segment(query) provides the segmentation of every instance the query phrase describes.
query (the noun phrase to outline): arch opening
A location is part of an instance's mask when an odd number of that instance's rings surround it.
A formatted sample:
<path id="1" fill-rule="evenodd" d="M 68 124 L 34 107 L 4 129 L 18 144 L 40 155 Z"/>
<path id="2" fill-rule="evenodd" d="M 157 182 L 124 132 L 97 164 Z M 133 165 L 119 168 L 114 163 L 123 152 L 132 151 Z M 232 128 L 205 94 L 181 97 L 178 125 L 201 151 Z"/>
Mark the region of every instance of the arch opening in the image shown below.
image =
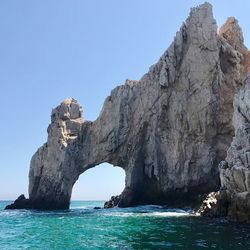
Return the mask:
<path id="1" fill-rule="evenodd" d="M 122 168 L 118 166 L 114 166 L 108 163 L 103 163 L 98 165 L 87 170 L 81 174 L 76 182 L 73 187 L 71 201 L 100 201 L 104 202 L 110 199 L 111 196 L 120 195 L 125 187 L 125 172 Z"/>

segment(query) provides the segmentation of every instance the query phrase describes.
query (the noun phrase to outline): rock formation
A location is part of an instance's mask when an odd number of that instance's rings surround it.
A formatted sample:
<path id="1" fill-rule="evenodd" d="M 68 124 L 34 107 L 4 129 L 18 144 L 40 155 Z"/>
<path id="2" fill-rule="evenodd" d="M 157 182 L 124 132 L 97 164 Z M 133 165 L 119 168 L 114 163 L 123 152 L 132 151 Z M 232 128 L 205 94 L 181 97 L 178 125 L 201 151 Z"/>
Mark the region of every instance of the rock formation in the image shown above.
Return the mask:
<path id="1" fill-rule="evenodd" d="M 118 206 L 119 203 L 121 199 L 121 195 L 116 195 L 118 196 L 112 196 L 110 200 L 105 202 L 104 204 L 104 208 L 112 208 Z"/>
<path id="2" fill-rule="evenodd" d="M 31 160 L 29 176 L 29 197 L 32 202 L 32 204 L 35 208 L 54 209 L 67 208 L 69 205 L 71 195 L 72 187 L 79 176 L 81 169 L 81 155 L 82 145 L 80 145 L 82 136 L 82 126 L 84 123 L 82 116 L 82 107 L 73 99 L 67 99 L 51 112 L 51 123 L 48 128 L 48 140 L 34 155 Z"/>
<path id="3" fill-rule="evenodd" d="M 118 166 L 124 169 L 126 173 L 126 184 L 118 205 L 123 207 L 141 204 L 166 204 L 170 206 L 195 206 L 199 200 L 199 196 L 218 189 L 220 185 L 218 165 L 226 156 L 226 152 L 232 140 L 234 129 L 232 124 L 233 110 L 233 98 L 241 84 L 242 75 L 246 70 L 244 64 L 248 57 L 241 53 L 245 49 L 242 36 L 237 41 L 226 26 L 218 36 L 216 23 L 212 14 L 212 8 L 210 4 L 206 3 L 190 10 L 190 15 L 177 34 L 172 44 L 155 65 L 138 81 L 127 80 L 125 84 L 114 89 L 106 99 L 100 115 L 94 122 L 85 121 L 81 118 L 82 112 L 81 106 L 73 99 L 66 100 L 52 111 L 51 122 L 48 129 L 48 141 L 32 156 L 29 178 L 29 200 L 32 208 L 53 209 L 68 208 L 73 185 L 81 174 L 88 169 L 105 162 Z"/>
<path id="4" fill-rule="evenodd" d="M 235 221 L 250 222 L 250 75 L 246 78 L 244 86 L 235 97 L 234 104 L 234 126 L 236 132 L 230 147 L 228 150 L 226 159 L 220 163 L 219 168 L 221 183 L 221 190 L 215 193 L 209 194 L 205 201 L 203 203 L 199 211 L 203 216 L 213 217 L 228 216 L 229 220 Z"/>
<path id="5" fill-rule="evenodd" d="M 25 198 L 25 197 L 23 194 L 21 195 L 15 200 L 13 204 L 7 205 L 5 209 L 31 209 L 32 207 L 30 203 L 30 200 Z"/>
<path id="6" fill-rule="evenodd" d="M 231 17 L 227 21 L 221 28 L 219 33 L 221 37 L 227 39 L 227 42 L 236 50 L 241 53 L 243 66 L 240 72 L 243 78 L 247 76 L 240 91 L 235 95 L 234 102 L 233 124 L 235 129 L 235 136 L 228 150 L 226 159 L 220 162 L 219 167 L 221 186 L 220 191 L 210 193 L 203 202 L 198 211 L 201 215 L 209 217 L 227 217 L 232 221 L 237 221 L 250 222 L 250 166 L 248 161 L 250 149 L 249 139 L 250 119 L 249 113 L 250 103 L 250 75 L 246 75 L 250 72 L 250 53 L 244 45 L 243 35 L 236 19 Z"/>

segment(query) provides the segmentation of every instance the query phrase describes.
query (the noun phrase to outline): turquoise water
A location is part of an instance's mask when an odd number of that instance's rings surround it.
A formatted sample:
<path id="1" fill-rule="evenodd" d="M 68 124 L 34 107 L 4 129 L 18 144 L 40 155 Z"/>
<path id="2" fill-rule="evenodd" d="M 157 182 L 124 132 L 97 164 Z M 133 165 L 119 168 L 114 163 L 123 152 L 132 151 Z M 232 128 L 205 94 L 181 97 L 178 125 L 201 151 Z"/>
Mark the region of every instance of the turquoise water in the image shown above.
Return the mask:
<path id="1" fill-rule="evenodd" d="M 51 211 L 47 212 L 22 210 L 6 211 L 2 209 L 10 202 L 0 202 L 0 250 L 25 249 L 63 249 L 67 250 L 90 249 L 156 249 L 201 249 L 205 248 L 210 249 L 250 249 L 250 225 L 229 223 L 225 220 L 214 220 L 198 217 L 181 210 L 169 210 L 156 206 L 144 206 L 132 208 L 121 209 L 119 208 L 94 210 L 93 206 L 102 206 L 104 202 L 78 202 L 76 201 L 71 203 L 71 209 L 67 211 Z"/>

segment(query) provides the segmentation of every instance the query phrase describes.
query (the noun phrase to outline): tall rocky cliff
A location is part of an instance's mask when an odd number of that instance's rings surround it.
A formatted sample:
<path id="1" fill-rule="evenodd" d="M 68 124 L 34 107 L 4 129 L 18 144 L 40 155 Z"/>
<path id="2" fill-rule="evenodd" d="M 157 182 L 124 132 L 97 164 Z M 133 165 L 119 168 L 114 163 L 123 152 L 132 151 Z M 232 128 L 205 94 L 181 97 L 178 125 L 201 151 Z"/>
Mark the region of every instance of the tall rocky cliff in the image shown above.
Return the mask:
<path id="1" fill-rule="evenodd" d="M 105 162 L 118 166 L 124 169 L 126 173 L 126 184 L 118 206 L 130 206 L 138 204 L 166 204 L 170 206 L 195 206 L 199 200 L 200 195 L 219 189 L 220 183 L 218 164 L 225 158 L 234 134 L 233 119 L 233 98 L 242 84 L 242 78 L 246 73 L 249 66 L 248 50 L 244 46 L 242 33 L 235 19 L 230 18 L 218 34 L 216 23 L 213 17 L 211 4 L 205 3 L 191 10 L 190 15 L 177 33 L 173 42 L 155 65 L 138 81 L 128 80 L 122 85 L 114 89 L 106 99 L 101 113 L 95 122 L 83 121 L 81 106 L 73 99 L 66 100 L 52 111 L 51 122 L 48 129 L 48 141 L 32 156 L 29 178 L 29 195 L 28 206 L 34 208 L 53 209 L 68 208 L 73 185 L 81 174 L 88 169 Z"/>

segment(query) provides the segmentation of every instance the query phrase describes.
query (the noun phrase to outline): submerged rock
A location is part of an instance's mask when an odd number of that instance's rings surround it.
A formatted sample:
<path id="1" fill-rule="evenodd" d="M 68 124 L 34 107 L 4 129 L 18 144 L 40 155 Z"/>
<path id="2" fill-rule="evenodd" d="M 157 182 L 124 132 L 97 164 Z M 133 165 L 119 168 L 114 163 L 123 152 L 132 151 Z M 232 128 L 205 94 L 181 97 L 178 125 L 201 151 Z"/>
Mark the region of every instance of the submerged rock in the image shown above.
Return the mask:
<path id="1" fill-rule="evenodd" d="M 121 195 L 118 205 L 123 207 L 141 204 L 168 204 L 168 206 L 195 206 L 199 200 L 199 196 L 218 189 L 220 185 L 218 163 L 224 159 L 234 133 L 232 122 L 233 112 L 233 98 L 241 83 L 242 76 L 245 71 L 244 56 L 241 50 L 244 46 L 242 38 L 236 40 L 229 38 L 224 31 L 217 35 L 217 26 L 212 13 L 212 6 L 206 3 L 190 10 L 190 15 L 177 34 L 173 42 L 155 65 L 138 81 L 127 80 L 124 84 L 114 89 L 106 99 L 100 115 L 94 122 L 82 120 L 82 107 L 73 99 L 66 100 L 52 111 L 51 122 L 48 129 L 48 140 L 32 157 L 29 176 L 29 190 L 30 202 L 33 208 L 52 209 L 68 209 L 73 186 L 80 174 L 101 163 L 106 162 L 122 168 L 126 171 L 125 189 Z M 108 202 L 107 206 L 113 206 L 113 202 Z"/>

